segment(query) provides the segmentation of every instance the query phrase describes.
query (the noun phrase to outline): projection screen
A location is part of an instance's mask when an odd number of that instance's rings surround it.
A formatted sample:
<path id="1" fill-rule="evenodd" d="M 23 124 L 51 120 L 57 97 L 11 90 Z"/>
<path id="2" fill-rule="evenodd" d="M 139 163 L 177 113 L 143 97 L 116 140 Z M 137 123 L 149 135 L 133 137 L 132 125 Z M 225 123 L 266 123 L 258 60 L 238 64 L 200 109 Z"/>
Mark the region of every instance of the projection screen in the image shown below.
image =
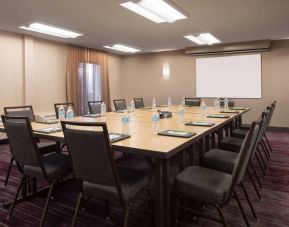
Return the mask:
<path id="1" fill-rule="evenodd" d="M 240 98 L 261 98 L 261 54 L 255 54 L 251 55 L 229 56 L 224 57 L 220 57 L 200 58 L 196 59 L 196 89 L 197 97 L 204 97 L 213 98 L 217 97 Z"/>

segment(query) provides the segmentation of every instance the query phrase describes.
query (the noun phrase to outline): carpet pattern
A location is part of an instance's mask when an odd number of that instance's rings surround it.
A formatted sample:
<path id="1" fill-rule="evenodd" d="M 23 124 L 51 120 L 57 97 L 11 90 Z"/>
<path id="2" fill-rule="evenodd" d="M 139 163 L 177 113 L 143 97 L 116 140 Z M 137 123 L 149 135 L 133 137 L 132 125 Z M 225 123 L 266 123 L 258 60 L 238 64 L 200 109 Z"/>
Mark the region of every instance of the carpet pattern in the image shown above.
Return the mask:
<path id="1" fill-rule="evenodd" d="M 289 132 L 271 132 L 267 135 L 273 147 L 273 151 L 269 165 L 268 179 L 265 179 L 260 172 L 261 179 L 264 187 L 261 193 L 263 199 L 262 203 L 257 201 L 257 197 L 252 186 L 245 177 L 245 183 L 257 213 L 258 217 L 258 221 L 254 222 L 249 208 L 240 189 L 238 191 L 245 208 L 245 211 L 250 221 L 251 226 L 256 227 L 289 227 Z M 72 219 L 78 193 L 78 183 L 70 181 L 55 190 L 54 199 L 50 204 L 45 224 L 45 226 L 52 227 L 65 227 L 70 226 Z M 16 205 L 12 216 L 10 220 L 5 219 L 9 210 L 0 207 L 0 226 L 14 226 L 25 227 L 38 226 L 39 224 L 46 198 L 46 194 L 44 193 L 26 201 Z M 88 202 L 85 212 L 81 212 L 76 226 L 87 226 L 106 227 L 122 225 L 124 211 L 119 206 L 111 204 L 110 211 L 111 218 L 109 222 L 104 219 L 104 202 L 96 199 L 94 199 Z M 10 158 L 9 145 L 0 145 L 0 204 L 12 199 L 19 182 L 19 174 L 17 168 L 13 166 L 8 186 L 4 188 L 4 181 Z M 130 226 L 137 227 L 143 226 L 146 227 L 153 226 L 152 202 L 146 193 L 141 193 L 133 203 L 130 221 Z M 229 226 L 235 227 L 246 226 L 239 211 L 236 201 L 232 199 L 229 204 L 224 209 L 224 213 Z M 184 224 L 185 227 L 202 226 L 216 227 L 222 225 L 201 218 Z M 121 164 L 126 165 L 133 165 L 137 168 L 146 168 L 142 157 L 130 157 Z M 216 210 L 205 206 L 204 211 L 217 216 Z M 173 165 L 171 173 L 172 178 L 177 171 L 177 165 Z M 153 189 L 153 179 L 149 187 Z"/>

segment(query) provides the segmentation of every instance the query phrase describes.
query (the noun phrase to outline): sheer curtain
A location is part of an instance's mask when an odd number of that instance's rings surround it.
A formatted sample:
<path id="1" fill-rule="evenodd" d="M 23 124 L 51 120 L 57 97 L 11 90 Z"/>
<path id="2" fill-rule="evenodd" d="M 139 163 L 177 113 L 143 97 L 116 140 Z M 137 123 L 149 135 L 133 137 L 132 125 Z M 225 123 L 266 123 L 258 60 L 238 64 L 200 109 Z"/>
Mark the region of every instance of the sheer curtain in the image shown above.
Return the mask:
<path id="1" fill-rule="evenodd" d="M 67 61 L 67 70 L 66 74 L 67 84 L 67 101 L 75 103 L 77 114 L 83 114 L 87 113 L 88 101 L 94 101 L 103 100 L 106 104 L 109 111 L 111 110 L 110 101 L 109 83 L 108 74 L 108 59 L 106 53 L 101 52 L 91 49 L 81 47 L 73 46 L 68 46 Z M 87 82 L 93 80 L 92 84 Z"/>
<path id="2" fill-rule="evenodd" d="M 78 111 L 80 115 L 86 114 L 89 112 L 88 105 L 87 106 L 88 101 L 98 101 L 102 100 L 101 78 L 101 76 L 100 65 L 94 64 L 84 63 L 80 63 L 78 67 Z"/>

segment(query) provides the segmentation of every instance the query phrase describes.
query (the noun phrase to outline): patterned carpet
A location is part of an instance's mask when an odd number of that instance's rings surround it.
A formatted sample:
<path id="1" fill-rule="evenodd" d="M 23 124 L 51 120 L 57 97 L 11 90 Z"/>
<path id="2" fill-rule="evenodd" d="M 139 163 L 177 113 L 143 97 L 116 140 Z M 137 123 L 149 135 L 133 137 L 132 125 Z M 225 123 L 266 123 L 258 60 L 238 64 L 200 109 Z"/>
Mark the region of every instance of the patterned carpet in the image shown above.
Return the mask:
<path id="1" fill-rule="evenodd" d="M 251 185 L 245 182 L 258 216 L 258 221 L 254 223 L 249 208 L 245 202 L 241 190 L 238 191 L 245 207 L 245 211 L 250 221 L 251 226 L 258 227 L 289 227 L 289 133 L 283 132 L 269 132 L 268 136 L 274 150 L 269 166 L 269 179 L 261 178 L 264 187 L 261 192 L 263 199 L 262 203 L 258 202 L 256 195 Z M 72 219 L 74 208 L 76 204 L 78 184 L 71 181 L 56 189 L 54 199 L 50 205 L 45 225 L 50 227 L 55 226 L 63 227 L 70 226 Z M 41 216 L 46 197 L 46 192 L 17 205 L 14 210 L 11 220 L 6 220 L 7 210 L 0 206 L 0 226 L 14 226 L 25 227 L 38 226 Z M 104 202 L 95 199 L 88 202 L 85 212 L 80 213 L 77 226 L 90 226 L 103 227 L 121 225 L 123 220 L 123 215 L 124 211 L 117 205 L 111 205 L 110 210 L 111 217 L 110 221 L 104 220 Z M 6 172 L 10 158 L 9 147 L 6 145 L 0 145 L 0 203 L 10 200 L 13 196 L 19 181 L 19 173 L 14 165 L 11 176 L 7 187 L 3 186 Z M 130 226 L 134 227 L 147 226 L 153 226 L 152 205 L 147 193 L 142 193 L 133 204 L 130 222 Z M 245 225 L 234 198 L 229 203 L 224 209 L 225 216 L 228 222 L 229 226 L 236 227 Z M 137 168 L 148 168 L 141 157 L 131 157 L 123 161 L 125 165 L 133 165 Z M 187 227 L 196 226 L 207 226 L 212 227 L 221 225 L 217 223 L 200 218 L 196 221 L 183 224 Z M 217 215 L 214 209 L 207 207 L 203 211 Z M 171 176 L 178 170 L 173 167 Z M 153 189 L 153 181 L 149 186 Z"/>

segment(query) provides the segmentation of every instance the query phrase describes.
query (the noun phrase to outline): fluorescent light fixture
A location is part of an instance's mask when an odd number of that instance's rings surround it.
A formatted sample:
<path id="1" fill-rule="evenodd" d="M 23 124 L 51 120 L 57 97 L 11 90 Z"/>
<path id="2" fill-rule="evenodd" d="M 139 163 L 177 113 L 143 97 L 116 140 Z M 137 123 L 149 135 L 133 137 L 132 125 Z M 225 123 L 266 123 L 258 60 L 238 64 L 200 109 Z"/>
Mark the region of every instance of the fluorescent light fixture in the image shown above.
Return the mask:
<path id="1" fill-rule="evenodd" d="M 64 38 L 77 38 L 78 36 L 82 36 L 83 34 L 78 33 L 64 29 L 54 26 L 42 24 L 43 23 L 33 23 L 27 26 L 22 26 L 18 28 L 20 28 L 26 30 L 37 32 L 45 34 L 59 37 Z"/>
<path id="2" fill-rule="evenodd" d="M 186 38 L 193 42 L 194 42 L 199 45 L 203 45 L 206 44 L 206 43 L 196 37 L 192 35 L 185 35 L 187 36 L 183 36 Z"/>
<path id="3" fill-rule="evenodd" d="M 203 33 L 199 35 L 198 38 L 209 45 L 215 44 L 217 43 L 221 43 L 221 41 L 219 40 L 211 34 L 209 33 Z"/>
<path id="4" fill-rule="evenodd" d="M 163 67 L 163 71 L 162 69 L 163 73 L 162 71 L 163 77 L 163 79 L 167 80 L 168 78 L 169 80 L 170 74 L 170 68 L 169 64 L 164 64 Z"/>
<path id="5" fill-rule="evenodd" d="M 135 53 L 140 51 L 141 50 L 131 47 L 121 44 L 115 44 L 112 46 L 103 46 L 106 48 L 118 51 L 129 53 Z"/>
<path id="6" fill-rule="evenodd" d="M 221 43 L 221 41 L 219 40 L 211 34 L 209 33 L 202 33 L 197 36 L 192 35 L 188 35 L 184 36 L 185 38 L 189 39 L 189 40 L 194 42 L 199 45 L 203 45 L 205 44 L 210 45 L 218 43 Z"/>
<path id="7" fill-rule="evenodd" d="M 179 11 L 163 0 L 141 0 L 137 2 L 129 1 L 119 4 L 122 6 L 140 15 L 145 17 L 150 20 L 156 23 L 161 23 L 165 22 L 172 23 L 178 20 L 184 19 L 187 18 L 184 14 Z"/>

